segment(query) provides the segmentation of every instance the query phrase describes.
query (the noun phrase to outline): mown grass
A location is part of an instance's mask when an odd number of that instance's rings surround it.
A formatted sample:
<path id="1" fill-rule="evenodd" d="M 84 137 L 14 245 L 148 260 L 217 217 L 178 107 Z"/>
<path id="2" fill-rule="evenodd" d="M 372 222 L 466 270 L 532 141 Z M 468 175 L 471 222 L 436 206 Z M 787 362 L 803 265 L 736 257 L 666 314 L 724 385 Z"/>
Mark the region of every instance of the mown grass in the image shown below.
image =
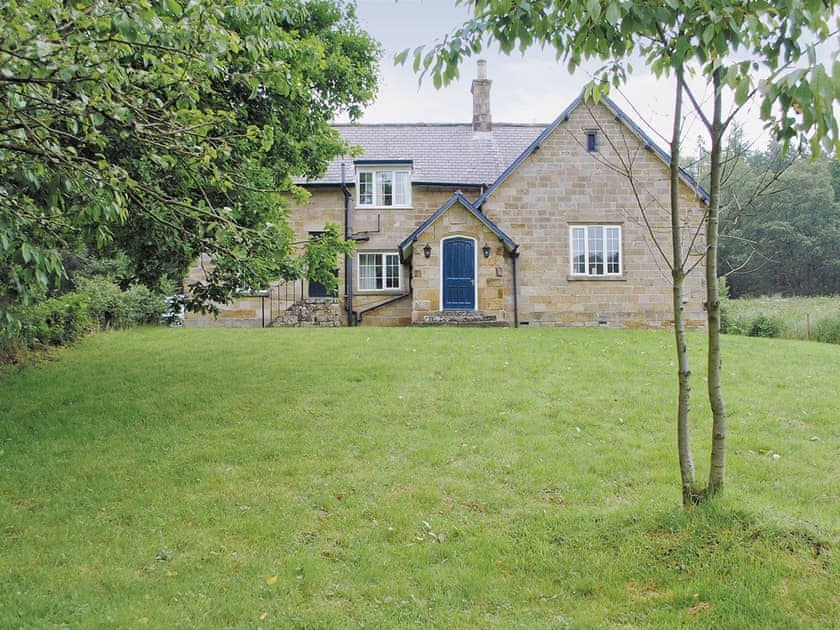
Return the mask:
<path id="1" fill-rule="evenodd" d="M 840 328 L 840 296 L 823 296 L 821 297 L 798 297 L 786 298 L 776 297 L 740 298 L 725 301 L 725 308 L 734 328 L 746 334 L 757 317 L 762 316 L 776 319 L 780 323 L 779 338 L 804 340 L 815 339 L 819 340 L 820 323 L 830 319 L 835 327 Z"/>
<path id="2" fill-rule="evenodd" d="M 725 390 L 731 416 L 729 486 L 722 500 L 690 511 L 680 508 L 673 414 L 675 390 L 671 334 L 650 331 L 449 329 L 217 330 L 150 329 L 97 335 L 48 363 L 2 377 L 0 401 L 0 626 L 285 627 L 493 627 L 836 627 L 838 622 L 837 393 L 840 389 L 840 349 L 828 344 L 725 337 Z M 707 467 L 708 415 L 703 404 L 701 336 L 691 336 L 695 376 L 696 456 L 701 475 Z"/>

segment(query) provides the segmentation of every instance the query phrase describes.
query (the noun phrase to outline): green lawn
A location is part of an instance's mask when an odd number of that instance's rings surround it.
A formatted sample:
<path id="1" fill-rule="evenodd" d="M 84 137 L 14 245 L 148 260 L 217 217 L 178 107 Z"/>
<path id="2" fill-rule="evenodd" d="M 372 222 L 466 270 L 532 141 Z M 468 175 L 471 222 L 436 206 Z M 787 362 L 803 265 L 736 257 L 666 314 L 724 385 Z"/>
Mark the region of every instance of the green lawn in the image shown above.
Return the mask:
<path id="1" fill-rule="evenodd" d="M 0 376 L 0 627 L 397 627 L 419 625 L 442 627 L 838 627 L 840 620 L 838 409 L 840 346 L 729 336 L 724 338 L 725 391 L 730 413 L 729 487 L 720 502 L 697 509 L 680 509 L 674 426 L 675 372 L 671 333 L 593 329 L 491 329 L 174 330 L 161 328 L 95 335 L 51 362 Z M 705 476 L 709 431 L 704 395 L 701 335 L 692 336 L 698 472 Z"/>

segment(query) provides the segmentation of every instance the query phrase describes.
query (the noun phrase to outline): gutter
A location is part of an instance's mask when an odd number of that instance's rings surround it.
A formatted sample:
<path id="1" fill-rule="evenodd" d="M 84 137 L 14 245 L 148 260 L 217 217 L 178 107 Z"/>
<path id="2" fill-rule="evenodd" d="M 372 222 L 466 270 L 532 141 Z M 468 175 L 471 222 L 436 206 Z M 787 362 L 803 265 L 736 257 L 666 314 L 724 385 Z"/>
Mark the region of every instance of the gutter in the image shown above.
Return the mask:
<path id="1" fill-rule="evenodd" d="M 512 256 L 513 286 L 514 312 L 514 327 L 519 329 L 519 318 L 518 295 L 517 263 L 517 260 L 519 256 L 519 248 L 518 247 L 513 251 Z"/>

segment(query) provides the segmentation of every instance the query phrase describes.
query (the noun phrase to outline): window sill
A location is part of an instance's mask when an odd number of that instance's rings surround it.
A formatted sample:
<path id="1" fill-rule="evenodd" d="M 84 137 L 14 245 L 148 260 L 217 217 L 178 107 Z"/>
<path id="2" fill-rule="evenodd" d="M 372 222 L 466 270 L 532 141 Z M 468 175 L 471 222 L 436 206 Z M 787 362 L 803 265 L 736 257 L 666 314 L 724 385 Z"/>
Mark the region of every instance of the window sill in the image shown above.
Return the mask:
<path id="1" fill-rule="evenodd" d="M 397 289 L 393 288 L 389 289 L 362 289 L 356 288 L 356 295 L 400 295 L 405 292 L 401 289 Z"/>
<path id="2" fill-rule="evenodd" d="M 567 276 L 567 281 L 571 282 L 580 281 L 596 281 L 619 282 L 623 282 L 627 280 L 624 274 L 618 275 L 605 275 L 601 276 L 589 275 L 573 275 L 571 274 Z"/>
<path id="3" fill-rule="evenodd" d="M 367 210 L 377 210 L 375 211 L 384 210 L 412 210 L 414 206 L 368 206 L 356 205 L 354 209 L 358 211 Z"/>

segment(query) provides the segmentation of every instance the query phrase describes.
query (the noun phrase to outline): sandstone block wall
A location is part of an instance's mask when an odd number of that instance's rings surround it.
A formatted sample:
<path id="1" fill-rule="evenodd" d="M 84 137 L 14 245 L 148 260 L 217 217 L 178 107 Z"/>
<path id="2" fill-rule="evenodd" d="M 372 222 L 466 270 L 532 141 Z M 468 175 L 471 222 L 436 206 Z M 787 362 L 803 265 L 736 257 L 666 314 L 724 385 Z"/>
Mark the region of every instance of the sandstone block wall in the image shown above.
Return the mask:
<path id="1" fill-rule="evenodd" d="M 670 230 L 668 168 L 660 158 L 644 145 L 603 106 L 582 105 L 490 196 L 483 209 L 489 218 L 521 245 L 518 266 L 520 322 L 533 326 L 556 325 L 630 327 L 662 327 L 672 325 L 671 273 L 652 242 L 648 224 L 665 251 L 670 252 Z M 577 224 L 609 224 L 622 226 L 622 275 L 617 278 L 579 278 L 570 276 L 570 226 Z M 686 316 L 689 327 L 698 328 L 705 325 L 703 270 L 698 269 L 686 280 Z M 702 203 L 686 185 L 682 191 L 686 242 L 703 219 Z M 597 131 L 600 152 L 588 153 L 586 149 L 586 131 Z M 630 168 L 647 220 L 643 214 L 628 178 L 616 171 Z M 702 237 L 695 245 L 693 260 L 702 253 Z"/>

